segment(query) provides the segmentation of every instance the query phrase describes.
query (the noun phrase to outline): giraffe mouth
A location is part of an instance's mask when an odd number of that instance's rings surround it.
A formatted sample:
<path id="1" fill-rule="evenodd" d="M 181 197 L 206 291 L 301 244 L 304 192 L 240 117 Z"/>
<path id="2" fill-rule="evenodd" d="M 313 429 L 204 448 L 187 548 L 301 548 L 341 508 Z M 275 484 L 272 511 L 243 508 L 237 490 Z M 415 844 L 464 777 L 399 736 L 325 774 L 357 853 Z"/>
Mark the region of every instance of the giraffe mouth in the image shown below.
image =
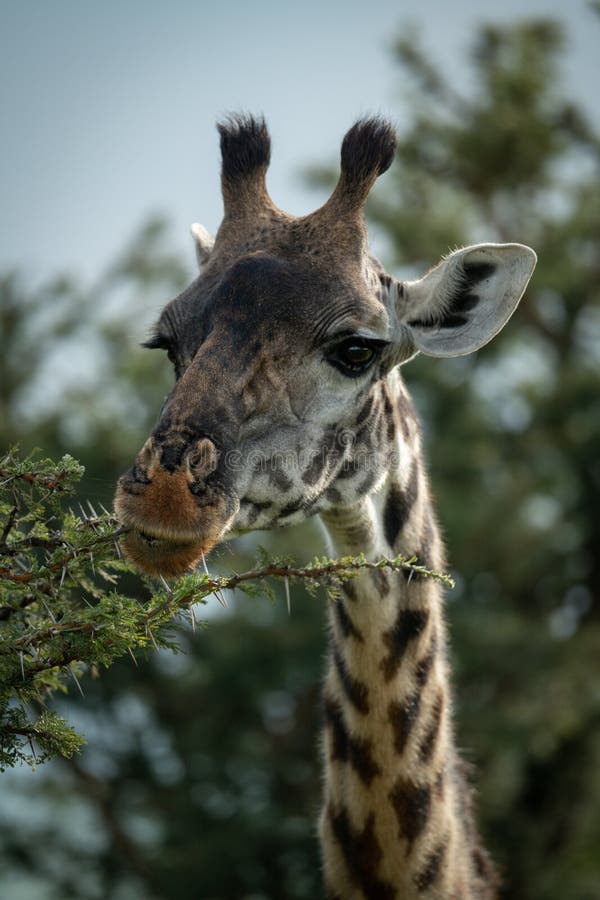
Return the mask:
<path id="1" fill-rule="evenodd" d="M 165 536 L 137 527 L 131 527 L 124 536 L 122 546 L 125 557 L 139 570 L 148 575 L 155 576 L 177 577 L 185 574 L 196 567 L 204 554 L 209 552 L 217 541 L 198 536 L 193 539 Z"/>
<path id="2" fill-rule="evenodd" d="M 150 546 L 158 546 L 160 543 L 160 539 L 154 536 L 148 534 L 142 530 L 140 530 L 136 533 L 140 540 Z"/>
<path id="3" fill-rule="evenodd" d="M 122 539 L 123 556 L 139 571 L 151 576 L 179 577 L 191 571 L 221 538 L 228 523 L 228 516 L 223 502 L 213 502 L 202 507 L 189 491 L 187 480 L 182 486 L 176 478 L 157 479 L 145 486 L 141 493 L 134 493 L 124 478 L 119 482 L 114 502 L 115 515 L 127 529 Z"/>

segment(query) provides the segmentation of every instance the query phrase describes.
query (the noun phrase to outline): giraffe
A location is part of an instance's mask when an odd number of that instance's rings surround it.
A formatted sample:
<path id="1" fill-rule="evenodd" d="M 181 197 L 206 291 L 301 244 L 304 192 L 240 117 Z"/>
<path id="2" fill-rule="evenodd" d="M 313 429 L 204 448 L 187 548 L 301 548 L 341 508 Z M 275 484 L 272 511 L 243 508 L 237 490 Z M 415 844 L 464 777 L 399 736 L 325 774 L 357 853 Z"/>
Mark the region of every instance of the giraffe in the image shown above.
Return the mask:
<path id="1" fill-rule="evenodd" d="M 265 188 L 271 143 L 264 120 L 240 115 L 220 124 L 224 218 L 214 241 L 202 226 L 191 226 L 202 273 L 164 309 L 146 346 L 166 350 L 175 370 L 175 384 L 132 468 L 119 479 L 115 501 L 116 513 L 129 528 L 124 547 L 129 558 L 145 573 L 175 576 L 188 570 L 216 544 L 235 534 L 293 524 L 317 513 L 322 518 L 331 552 L 379 558 L 402 554 L 440 571 L 444 566 L 444 554 L 423 460 L 419 424 L 399 369 L 419 352 L 438 358 L 466 354 L 484 346 L 504 325 L 519 302 L 536 263 L 535 252 L 521 244 L 480 244 L 453 251 L 420 279 L 402 282 L 389 275 L 369 252 L 363 208 L 372 184 L 394 161 L 396 138 L 391 124 L 377 117 L 357 121 L 342 141 L 340 178 L 328 202 L 311 214 L 297 219 L 276 207 Z M 323 727 L 324 800 L 319 824 L 325 892 L 329 900 L 493 899 L 497 891 L 497 876 L 476 832 L 468 780 L 455 746 L 441 586 L 430 579 L 375 569 L 345 583 L 329 611 L 330 652 L 324 686 Z"/>

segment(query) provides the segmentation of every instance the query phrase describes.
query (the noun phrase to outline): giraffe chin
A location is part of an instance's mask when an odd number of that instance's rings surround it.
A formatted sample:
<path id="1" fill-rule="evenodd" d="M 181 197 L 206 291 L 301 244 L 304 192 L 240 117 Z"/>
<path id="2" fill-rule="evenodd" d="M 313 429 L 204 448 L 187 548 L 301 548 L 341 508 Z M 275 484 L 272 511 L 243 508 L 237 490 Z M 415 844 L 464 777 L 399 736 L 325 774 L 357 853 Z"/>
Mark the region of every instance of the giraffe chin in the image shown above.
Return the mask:
<path id="1" fill-rule="evenodd" d="M 122 549 L 125 557 L 139 570 L 145 574 L 153 576 L 176 577 L 183 575 L 194 569 L 201 559 L 203 554 L 207 554 L 218 540 L 188 541 L 157 538 L 135 528 L 125 534 L 122 543 Z"/>

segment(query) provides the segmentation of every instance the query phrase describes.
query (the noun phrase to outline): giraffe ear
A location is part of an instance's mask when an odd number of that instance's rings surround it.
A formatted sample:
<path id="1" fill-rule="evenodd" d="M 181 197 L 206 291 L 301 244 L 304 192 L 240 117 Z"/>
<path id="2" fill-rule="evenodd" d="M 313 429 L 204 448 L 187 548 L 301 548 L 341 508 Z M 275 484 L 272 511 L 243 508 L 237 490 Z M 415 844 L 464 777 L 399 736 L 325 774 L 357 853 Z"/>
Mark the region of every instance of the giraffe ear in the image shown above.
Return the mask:
<path id="1" fill-rule="evenodd" d="M 405 283 L 398 292 L 398 317 L 409 333 L 415 349 L 433 357 L 448 357 L 468 354 L 485 345 L 502 329 L 518 305 L 534 269 L 537 259 L 535 252 L 529 247 L 519 244 L 477 244 L 451 253 L 420 280 Z"/>
<path id="2" fill-rule="evenodd" d="M 205 227 L 197 223 L 190 225 L 190 230 L 195 244 L 197 260 L 200 270 L 208 262 L 214 245 L 214 239 L 209 233 Z"/>

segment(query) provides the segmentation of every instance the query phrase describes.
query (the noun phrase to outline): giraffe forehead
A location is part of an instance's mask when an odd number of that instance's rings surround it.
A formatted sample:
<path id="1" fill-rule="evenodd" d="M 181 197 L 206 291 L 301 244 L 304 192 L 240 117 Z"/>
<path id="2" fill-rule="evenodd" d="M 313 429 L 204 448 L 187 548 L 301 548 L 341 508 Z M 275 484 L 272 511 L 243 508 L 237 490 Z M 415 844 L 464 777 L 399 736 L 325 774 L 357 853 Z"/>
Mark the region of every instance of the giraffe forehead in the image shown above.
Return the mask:
<path id="1" fill-rule="evenodd" d="M 166 309 L 161 318 L 163 324 L 175 325 L 175 337 L 192 352 L 210 332 L 217 339 L 213 346 L 218 350 L 218 342 L 234 347 L 240 352 L 248 353 L 254 341 L 307 349 L 336 333 L 350 333 L 362 329 L 380 334 L 386 327 L 387 317 L 384 307 L 368 290 L 365 283 L 353 281 L 341 273 L 333 273 L 328 277 L 320 270 L 300 267 L 295 261 L 260 251 L 246 255 L 231 265 L 219 279 L 200 279 Z"/>

